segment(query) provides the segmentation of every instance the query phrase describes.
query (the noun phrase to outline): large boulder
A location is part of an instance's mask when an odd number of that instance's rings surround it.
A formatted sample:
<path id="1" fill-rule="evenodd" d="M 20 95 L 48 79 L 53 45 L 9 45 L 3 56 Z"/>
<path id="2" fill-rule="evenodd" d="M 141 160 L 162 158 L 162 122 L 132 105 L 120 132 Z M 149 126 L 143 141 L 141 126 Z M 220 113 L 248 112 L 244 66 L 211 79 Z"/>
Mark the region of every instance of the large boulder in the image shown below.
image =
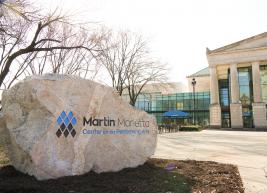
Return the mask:
<path id="1" fill-rule="evenodd" d="M 98 173 L 110 171 L 117 171 L 127 167 L 135 167 L 145 162 L 154 152 L 157 139 L 157 127 L 155 118 L 143 111 L 135 109 L 125 102 L 115 93 L 113 89 L 91 81 L 72 76 L 48 74 L 43 76 L 36 76 L 30 77 L 18 83 L 10 89 L 3 92 L 2 99 L 2 114 L 0 117 L 2 135 L 7 136 L 5 147 L 12 165 L 17 169 L 23 172 L 34 176 L 40 180 L 72 175 L 79 175 L 92 170 Z"/>

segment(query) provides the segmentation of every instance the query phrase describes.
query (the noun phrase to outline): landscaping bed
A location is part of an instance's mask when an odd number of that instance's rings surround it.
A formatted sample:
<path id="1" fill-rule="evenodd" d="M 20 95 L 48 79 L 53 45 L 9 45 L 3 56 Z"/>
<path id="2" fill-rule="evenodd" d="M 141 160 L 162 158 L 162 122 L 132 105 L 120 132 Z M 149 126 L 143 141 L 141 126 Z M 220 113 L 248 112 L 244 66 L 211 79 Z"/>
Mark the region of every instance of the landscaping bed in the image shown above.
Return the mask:
<path id="1" fill-rule="evenodd" d="M 118 172 L 112 172 L 97 174 L 92 172 L 79 176 L 65 177 L 54 180 L 37 181 L 34 177 L 22 173 L 16 170 L 5 161 L 4 164 L 0 165 L 0 193 L 243 193 L 243 185 L 238 170 L 236 166 L 211 162 L 196 161 L 190 160 L 183 161 L 156 159 L 151 159 L 143 165 L 136 168 L 130 168 L 122 170 Z"/>

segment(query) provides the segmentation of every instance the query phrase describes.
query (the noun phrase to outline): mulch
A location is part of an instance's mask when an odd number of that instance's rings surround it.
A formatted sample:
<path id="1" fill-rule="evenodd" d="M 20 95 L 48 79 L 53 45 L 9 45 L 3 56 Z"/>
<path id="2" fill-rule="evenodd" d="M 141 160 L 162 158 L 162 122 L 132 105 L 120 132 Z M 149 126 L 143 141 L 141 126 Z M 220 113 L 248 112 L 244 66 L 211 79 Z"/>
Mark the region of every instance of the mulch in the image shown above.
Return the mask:
<path id="1" fill-rule="evenodd" d="M 243 185 L 237 167 L 229 164 L 223 164 L 207 161 L 181 160 L 149 159 L 145 164 L 136 168 L 130 168 L 124 169 L 118 172 L 110 172 L 98 174 L 93 172 L 91 172 L 78 176 L 72 176 L 49 180 L 39 181 L 32 176 L 27 175 L 15 170 L 13 166 L 8 165 L 4 166 L 0 166 L 0 193 L 244 193 Z"/>

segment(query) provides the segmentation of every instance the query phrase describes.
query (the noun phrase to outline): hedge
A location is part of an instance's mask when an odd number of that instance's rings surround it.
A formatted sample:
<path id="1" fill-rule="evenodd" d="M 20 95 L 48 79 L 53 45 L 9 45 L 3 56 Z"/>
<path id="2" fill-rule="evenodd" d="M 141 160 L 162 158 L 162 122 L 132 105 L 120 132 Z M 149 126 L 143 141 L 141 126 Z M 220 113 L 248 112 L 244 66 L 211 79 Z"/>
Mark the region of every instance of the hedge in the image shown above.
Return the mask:
<path id="1" fill-rule="evenodd" d="M 188 125 L 184 126 L 181 126 L 179 130 L 182 131 L 201 131 L 202 129 L 202 127 L 198 125 Z"/>

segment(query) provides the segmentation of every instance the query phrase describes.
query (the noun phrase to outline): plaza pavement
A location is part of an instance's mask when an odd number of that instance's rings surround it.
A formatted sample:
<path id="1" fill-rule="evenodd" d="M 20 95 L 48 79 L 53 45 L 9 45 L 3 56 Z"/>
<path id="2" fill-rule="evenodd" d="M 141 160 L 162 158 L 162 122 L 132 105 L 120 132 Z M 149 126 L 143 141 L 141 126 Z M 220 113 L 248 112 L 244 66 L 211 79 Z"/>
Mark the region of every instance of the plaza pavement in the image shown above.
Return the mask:
<path id="1" fill-rule="evenodd" d="M 205 130 L 201 132 L 188 132 L 170 133 L 158 134 L 158 143 L 154 157 L 157 157 L 171 159 L 185 159 L 204 160 L 215 161 L 223 163 L 229 163 L 237 165 L 242 178 L 245 189 L 245 193 L 267 193 L 267 132 L 257 132 L 235 131 L 223 131 Z"/>

